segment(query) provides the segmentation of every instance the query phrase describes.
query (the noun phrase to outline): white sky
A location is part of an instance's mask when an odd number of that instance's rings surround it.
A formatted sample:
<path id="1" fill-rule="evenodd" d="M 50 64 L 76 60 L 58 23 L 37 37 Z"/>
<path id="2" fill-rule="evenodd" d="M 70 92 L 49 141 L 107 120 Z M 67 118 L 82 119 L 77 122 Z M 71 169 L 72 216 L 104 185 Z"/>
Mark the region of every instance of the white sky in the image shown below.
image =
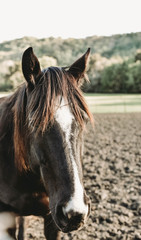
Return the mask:
<path id="1" fill-rule="evenodd" d="M 0 42 L 17 38 L 20 38 L 24 36 L 31 36 L 41 38 L 53 36 L 54 37 L 59 37 L 66 38 L 73 37 L 78 38 L 90 36 L 95 35 L 110 35 L 120 33 L 124 33 L 137 32 L 141 31 L 141 0 L 1 0 L 0 7 Z"/>

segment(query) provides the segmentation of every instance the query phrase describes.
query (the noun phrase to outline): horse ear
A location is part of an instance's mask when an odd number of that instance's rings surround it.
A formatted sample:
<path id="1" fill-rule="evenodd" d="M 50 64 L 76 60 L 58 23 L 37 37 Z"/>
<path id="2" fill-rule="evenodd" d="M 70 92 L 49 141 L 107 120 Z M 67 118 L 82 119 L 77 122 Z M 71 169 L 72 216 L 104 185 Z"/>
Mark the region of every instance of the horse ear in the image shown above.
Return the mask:
<path id="1" fill-rule="evenodd" d="M 90 48 L 89 47 L 87 51 L 84 55 L 71 65 L 68 71 L 72 74 L 79 84 L 79 80 L 83 78 L 84 76 L 84 74 L 86 70 L 87 65 L 90 52 Z"/>
<path id="2" fill-rule="evenodd" d="M 34 54 L 32 47 L 27 48 L 23 54 L 22 61 L 22 68 L 23 74 L 25 78 L 29 85 L 33 87 L 37 82 L 39 78 L 39 77 L 41 74 L 40 64 L 37 58 Z"/>

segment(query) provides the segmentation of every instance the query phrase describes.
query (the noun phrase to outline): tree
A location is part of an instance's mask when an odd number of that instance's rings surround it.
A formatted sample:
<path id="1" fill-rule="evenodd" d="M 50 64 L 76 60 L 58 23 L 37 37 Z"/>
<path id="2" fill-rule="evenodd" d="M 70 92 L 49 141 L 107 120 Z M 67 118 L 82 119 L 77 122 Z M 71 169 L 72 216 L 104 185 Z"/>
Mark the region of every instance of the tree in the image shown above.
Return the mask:
<path id="1" fill-rule="evenodd" d="M 126 62 L 125 62 L 121 64 L 116 64 L 112 65 L 109 67 L 105 68 L 101 75 L 101 90 L 102 92 L 111 93 L 126 93 L 127 91 L 127 83 L 129 79 L 129 70 L 128 66 Z"/>

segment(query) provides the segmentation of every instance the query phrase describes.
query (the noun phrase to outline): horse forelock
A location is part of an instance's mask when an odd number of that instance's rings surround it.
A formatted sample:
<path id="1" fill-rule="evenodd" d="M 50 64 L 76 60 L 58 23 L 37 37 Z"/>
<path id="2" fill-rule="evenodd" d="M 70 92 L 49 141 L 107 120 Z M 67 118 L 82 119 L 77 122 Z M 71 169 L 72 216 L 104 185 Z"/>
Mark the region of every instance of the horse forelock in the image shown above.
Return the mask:
<path id="1" fill-rule="evenodd" d="M 62 68 L 55 67 L 51 67 L 43 71 L 43 74 L 40 80 L 33 90 L 29 103 L 27 107 L 27 115 L 28 115 L 30 119 L 30 123 L 32 126 L 32 130 L 33 128 L 34 130 L 36 126 L 37 131 L 39 130 L 43 133 L 48 126 L 48 125 L 52 125 L 52 124 L 54 120 L 54 116 L 56 109 L 56 105 L 58 105 L 59 97 L 62 97 L 67 101 L 70 108 L 76 120 L 83 128 L 84 124 L 84 120 L 82 114 L 82 110 L 87 114 L 91 122 L 92 122 L 92 116 L 89 110 L 81 91 L 77 85 L 77 82 L 69 72 Z"/>

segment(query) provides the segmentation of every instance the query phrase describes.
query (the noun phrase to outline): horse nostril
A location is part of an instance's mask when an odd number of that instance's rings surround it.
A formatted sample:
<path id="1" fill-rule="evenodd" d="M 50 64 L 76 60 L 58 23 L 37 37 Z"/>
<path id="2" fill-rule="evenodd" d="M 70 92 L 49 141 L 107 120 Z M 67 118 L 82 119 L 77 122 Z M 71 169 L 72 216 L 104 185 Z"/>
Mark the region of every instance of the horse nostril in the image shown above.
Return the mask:
<path id="1" fill-rule="evenodd" d="M 59 205 L 58 207 L 57 205 L 57 214 L 56 214 L 59 220 L 65 224 L 74 219 L 78 221 L 77 222 L 81 221 L 80 222 L 85 218 L 85 214 L 79 213 L 80 212 L 75 212 L 72 210 L 68 212 L 65 211 L 65 207 L 63 205 Z"/>
<path id="2" fill-rule="evenodd" d="M 69 222 L 74 222 L 79 223 L 83 221 L 85 217 L 85 214 L 80 213 L 72 211 L 69 211 L 67 214 L 63 208 L 63 210 L 64 214 L 66 218 L 68 221 Z"/>
<path id="3" fill-rule="evenodd" d="M 67 220 L 68 220 L 66 213 L 65 215 L 64 207 L 62 205 L 58 205 L 56 211 L 56 215 L 60 223 L 64 226 L 68 225 L 67 224 Z"/>
<path id="4" fill-rule="evenodd" d="M 84 217 L 84 215 L 80 213 L 76 212 L 71 212 L 73 213 L 69 213 L 67 214 L 71 217 L 69 218 L 72 219 L 76 221 L 76 222 L 80 222 L 83 221 Z"/>

